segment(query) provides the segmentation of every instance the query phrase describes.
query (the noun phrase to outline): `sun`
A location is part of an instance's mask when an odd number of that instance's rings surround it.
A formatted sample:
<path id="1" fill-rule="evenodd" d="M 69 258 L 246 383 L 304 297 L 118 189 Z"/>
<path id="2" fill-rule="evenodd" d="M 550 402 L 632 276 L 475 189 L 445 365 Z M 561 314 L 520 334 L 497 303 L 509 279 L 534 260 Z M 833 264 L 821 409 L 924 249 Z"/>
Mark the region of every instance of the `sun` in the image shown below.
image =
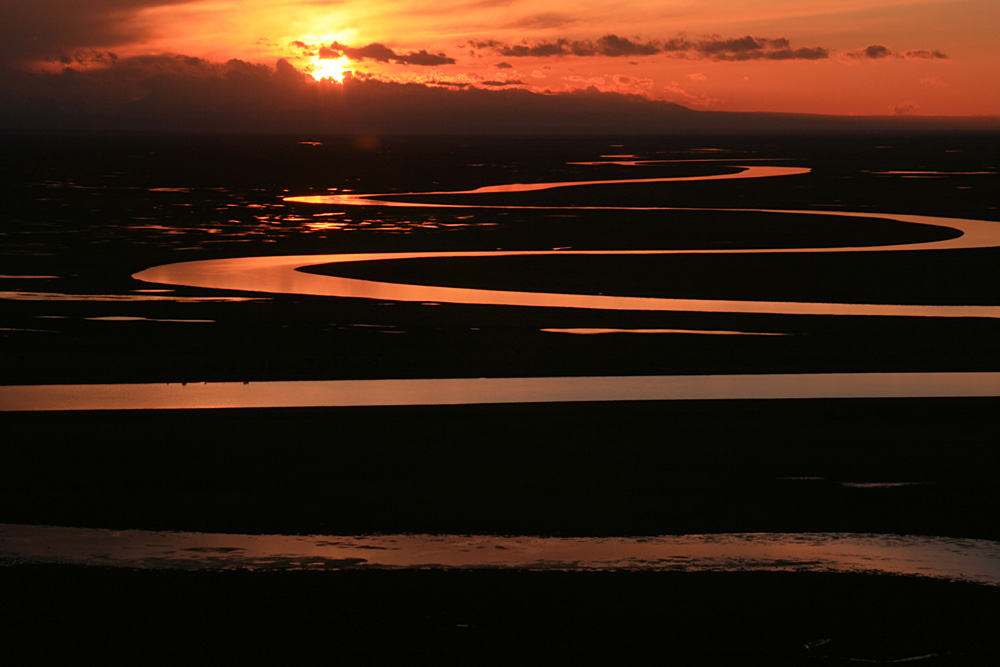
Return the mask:
<path id="1" fill-rule="evenodd" d="M 318 81 L 325 79 L 331 79 L 342 84 L 346 68 L 350 65 L 350 61 L 347 57 L 343 56 L 335 59 L 323 59 L 316 57 L 312 58 L 310 75 Z"/>

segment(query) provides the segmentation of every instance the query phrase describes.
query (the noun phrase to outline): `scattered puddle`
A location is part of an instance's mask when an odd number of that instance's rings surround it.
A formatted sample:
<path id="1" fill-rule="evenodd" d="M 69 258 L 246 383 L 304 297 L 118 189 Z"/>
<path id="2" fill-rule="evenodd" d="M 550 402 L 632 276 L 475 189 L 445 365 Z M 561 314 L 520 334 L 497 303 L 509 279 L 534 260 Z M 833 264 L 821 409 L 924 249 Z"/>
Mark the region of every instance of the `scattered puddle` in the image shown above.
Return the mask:
<path id="1" fill-rule="evenodd" d="M 922 176 L 939 176 L 962 175 L 995 175 L 997 172 L 989 171 L 872 171 L 871 174 L 880 175 Z"/>
<path id="2" fill-rule="evenodd" d="M 238 297 L 196 297 L 162 296 L 147 294 L 73 294 L 50 292 L 8 291 L 0 291 L 0 299 L 20 301 L 92 301 L 137 302 L 162 301 L 191 303 L 204 302 L 238 302 L 267 300 L 262 298 Z"/>
<path id="3" fill-rule="evenodd" d="M 710 330 L 674 329 L 631 329 L 609 328 L 547 328 L 539 330 L 544 332 L 580 335 L 593 335 L 623 333 L 640 334 L 680 334 L 703 335 L 736 335 L 759 336 L 782 336 L 791 334 L 779 333 Z"/>
<path id="4" fill-rule="evenodd" d="M 214 323 L 216 320 L 204 319 L 158 319 L 135 316 L 100 316 L 98 317 L 87 317 L 81 319 L 92 321 L 135 322 L 133 321 L 154 322 L 191 323 Z"/>
<path id="5" fill-rule="evenodd" d="M 848 488 L 867 489 L 875 489 L 898 488 L 919 485 L 923 484 L 920 482 L 841 482 L 840 485 Z"/>
<path id="6" fill-rule="evenodd" d="M 0 279 L 19 280 L 40 280 L 59 279 L 59 276 L 47 275 L 0 275 Z"/>
<path id="7" fill-rule="evenodd" d="M 58 333 L 51 330 L 46 330 L 25 328 L 0 327 L 0 331 L 9 332 L 36 333 Z"/>

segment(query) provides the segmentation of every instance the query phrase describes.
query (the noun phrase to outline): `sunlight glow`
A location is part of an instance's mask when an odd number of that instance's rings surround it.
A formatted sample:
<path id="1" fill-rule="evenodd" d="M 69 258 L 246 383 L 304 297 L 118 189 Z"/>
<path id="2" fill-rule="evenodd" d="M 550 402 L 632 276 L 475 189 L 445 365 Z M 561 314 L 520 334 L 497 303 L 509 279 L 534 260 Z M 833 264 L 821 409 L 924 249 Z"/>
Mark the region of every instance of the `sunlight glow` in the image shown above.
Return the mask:
<path id="1" fill-rule="evenodd" d="M 339 83 L 343 83 L 343 78 L 350 61 L 347 57 L 342 57 L 335 59 L 321 59 L 315 56 L 312 60 L 310 75 L 318 81 L 325 79 L 331 79 Z"/>
<path id="2" fill-rule="evenodd" d="M 1000 108 L 1000 88 L 994 84 L 1000 58 L 990 26 L 1000 24 L 1000 1 L 964 0 L 956 12 L 957 0 L 842 0 L 826 3 L 785 0 L 694 2 L 690 0 L 592 0 L 586 3 L 550 0 L 538 14 L 524 0 L 480 0 L 429 5 L 401 0 L 245 0 L 131 0 L 127 2 L 62 3 L 75 9 L 49 18 L 41 7 L 60 3 L 24 3 L 23 20 L 0 23 L 2 57 L 22 68 L 60 76 L 67 67 L 77 73 L 107 71 L 106 79 L 155 76 L 163 68 L 199 76 L 235 60 L 270 68 L 283 59 L 318 81 L 343 82 L 346 70 L 385 82 L 498 90 L 515 86 L 529 93 L 547 95 L 587 91 L 640 96 L 696 109 L 850 115 L 995 116 Z M 316 58 L 325 46 L 327 55 L 357 55 L 350 63 Z M 88 95 L 101 96 L 119 88 L 101 84 Z M 127 5 L 111 17 L 102 7 Z"/>

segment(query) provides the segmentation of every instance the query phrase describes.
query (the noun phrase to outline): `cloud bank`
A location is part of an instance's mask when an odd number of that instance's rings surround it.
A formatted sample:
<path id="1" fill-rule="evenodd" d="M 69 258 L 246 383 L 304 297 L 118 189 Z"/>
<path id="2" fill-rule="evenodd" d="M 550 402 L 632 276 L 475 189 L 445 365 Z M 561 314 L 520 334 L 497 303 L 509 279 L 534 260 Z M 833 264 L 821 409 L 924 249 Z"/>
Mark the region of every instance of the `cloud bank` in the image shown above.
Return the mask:
<path id="1" fill-rule="evenodd" d="M 442 81 L 443 87 L 346 76 L 343 84 L 313 80 L 283 59 L 272 67 L 233 59 L 223 63 L 179 55 L 160 55 L 117 59 L 104 66 L 85 69 L 66 68 L 62 73 L 33 72 L 0 67 L 0 127 L 9 130 L 91 130 L 291 134 L 298 136 L 335 134 L 535 134 L 766 131 L 782 132 L 857 128 L 865 119 L 779 114 L 748 114 L 694 111 L 679 105 L 623 93 L 601 92 L 593 88 L 555 94 L 508 88 L 509 80 Z M 892 111 L 901 115 L 910 109 L 903 105 Z M 997 118 L 987 126 L 997 128 Z"/>
<path id="2" fill-rule="evenodd" d="M 850 62 L 865 60 L 880 60 L 892 58 L 899 58 L 909 60 L 948 60 L 950 56 L 938 50 L 910 50 L 899 53 L 893 53 L 888 47 L 881 45 L 870 45 L 860 50 L 841 53 L 841 59 Z"/>
<path id="3" fill-rule="evenodd" d="M 378 62 L 393 62 L 406 65 L 429 66 L 437 66 L 456 63 L 455 59 L 447 56 L 443 53 L 432 54 L 425 50 L 401 54 L 380 43 L 372 43 L 360 48 L 354 48 L 335 42 L 328 45 L 313 46 L 297 40 L 291 44 L 303 50 L 303 55 L 311 56 L 315 55 L 322 59 L 335 59 L 346 57 L 356 62 L 371 60 Z"/>
<path id="4" fill-rule="evenodd" d="M 664 40 L 640 40 L 608 34 L 594 40 L 571 40 L 563 38 L 549 41 L 525 42 L 515 44 L 488 40 L 472 41 L 467 44 L 474 49 L 491 51 L 503 57 L 559 57 L 572 56 L 637 57 L 664 54 L 671 56 L 722 61 L 774 60 L 816 60 L 829 58 L 829 50 L 819 47 L 807 47 L 791 48 L 789 40 L 782 38 L 766 38 L 747 36 L 738 38 L 706 37 L 696 40 L 680 37 Z"/>
<path id="5" fill-rule="evenodd" d="M 139 41 L 146 37 L 148 29 L 138 25 L 131 20 L 135 13 L 148 8 L 185 4 L 188 0 L 0 0 L 0 14 L 2 21 L 0 28 L 0 63 L 8 64 L 36 60 L 64 61 L 80 50 L 104 50 Z"/>
<path id="6" fill-rule="evenodd" d="M 313 134 L 539 132 L 593 131 L 602 127 L 650 128 L 663 124 L 664 119 L 692 113 L 677 105 L 593 90 L 547 95 L 502 88 L 511 82 L 486 80 L 471 84 L 440 81 L 445 87 L 397 83 L 347 76 L 343 84 L 315 81 L 282 59 L 273 67 L 236 60 L 220 63 L 178 55 L 120 58 L 108 67 L 80 70 L 68 68 L 62 73 L 29 72 L 8 68 L 0 70 L 0 128 L 33 129 L 136 130 Z"/>

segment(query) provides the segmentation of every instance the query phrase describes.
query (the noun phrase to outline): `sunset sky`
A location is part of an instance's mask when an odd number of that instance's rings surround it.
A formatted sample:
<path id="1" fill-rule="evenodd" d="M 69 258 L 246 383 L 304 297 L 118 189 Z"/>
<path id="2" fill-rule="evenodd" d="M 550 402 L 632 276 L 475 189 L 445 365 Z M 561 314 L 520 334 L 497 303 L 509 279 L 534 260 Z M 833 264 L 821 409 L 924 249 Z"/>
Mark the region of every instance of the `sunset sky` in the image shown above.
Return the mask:
<path id="1" fill-rule="evenodd" d="M 374 81 L 407 83 L 458 90 L 520 90 L 546 94 L 584 90 L 631 94 L 702 110 L 757 111 L 859 115 L 1000 115 L 1000 49 L 996 44 L 1000 7 L 998 0 L 757 0 L 548 0 L 444 0 L 434 3 L 405 0 L 47 0 L 0 0 L 5 18 L 0 36 L 0 64 L 7 93 L 0 101 L 16 111 L 42 99 L 106 111 L 114 100 L 138 101 L 147 93 L 144 82 L 158 75 L 202 80 L 211 76 L 229 76 L 235 70 L 292 77 L 297 71 L 311 76 L 298 84 L 316 87 Z"/>

